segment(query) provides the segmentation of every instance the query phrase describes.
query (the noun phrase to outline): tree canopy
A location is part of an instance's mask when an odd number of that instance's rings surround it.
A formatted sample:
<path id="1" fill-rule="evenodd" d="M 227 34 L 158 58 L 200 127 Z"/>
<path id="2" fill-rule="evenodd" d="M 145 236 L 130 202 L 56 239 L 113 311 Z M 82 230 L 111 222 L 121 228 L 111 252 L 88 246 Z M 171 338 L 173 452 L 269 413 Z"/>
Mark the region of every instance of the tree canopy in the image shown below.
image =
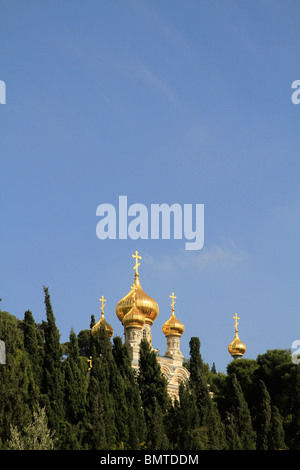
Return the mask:
<path id="1" fill-rule="evenodd" d="M 190 338 L 190 356 L 186 362 L 190 375 L 187 381 L 180 384 L 178 398 L 172 402 L 167 392 L 167 381 L 160 369 L 156 354 L 147 340 L 141 340 L 139 369 L 136 373 L 131 366 L 129 346 L 122 343 L 121 338 L 117 336 L 110 340 L 104 328 L 100 329 L 98 336 L 92 337 L 90 328 L 76 333 L 70 328 L 69 342 L 61 344 L 48 288 L 44 287 L 46 319 L 40 325 L 36 323 L 30 310 L 25 311 L 23 321 L 5 311 L 0 311 L 0 338 L 6 344 L 6 363 L 0 365 L 0 450 L 21 449 L 112 450 L 116 449 L 187 450 L 253 450 L 300 449 L 300 365 L 292 363 L 289 350 L 269 350 L 254 359 L 239 359 L 228 364 L 226 373 L 217 373 L 215 363 L 211 369 L 202 359 L 200 339 L 196 337 Z M 92 316 L 90 327 L 95 323 Z"/>

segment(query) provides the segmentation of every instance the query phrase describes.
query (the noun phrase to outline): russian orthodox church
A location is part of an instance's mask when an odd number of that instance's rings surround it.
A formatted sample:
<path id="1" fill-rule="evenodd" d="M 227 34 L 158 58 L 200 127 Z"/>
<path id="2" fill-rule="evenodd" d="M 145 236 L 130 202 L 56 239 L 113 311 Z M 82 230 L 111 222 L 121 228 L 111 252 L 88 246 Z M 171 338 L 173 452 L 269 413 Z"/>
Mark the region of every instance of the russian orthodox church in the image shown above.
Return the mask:
<path id="1" fill-rule="evenodd" d="M 174 308 L 176 296 L 172 292 L 171 314 L 169 318 L 162 326 L 162 331 L 166 338 L 167 345 L 167 349 L 163 357 L 157 353 L 160 352 L 152 346 L 152 339 L 151 328 L 159 313 L 159 307 L 156 301 L 144 292 L 141 286 L 138 271 L 140 257 L 137 251 L 132 256 L 135 260 L 134 271 L 135 269 L 134 281 L 128 294 L 117 303 L 116 310 L 117 317 L 124 327 L 125 344 L 130 345 L 131 363 L 133 368 L 138 370 L 139 364 L 139 352 L 141 340 L 145 337 L 152 348 L 157 354 L 157 360 L 160 365 L 163 375 L 167 378 L 169 395 L 173 398 L 178 397 L 179 385 L 181 381 L 187 380 L 189 376 L 189 372 L 183 365 L 183 356 L 180 350 L 180 340 L 185 328 L 183 324 L 176 318 Z M 228 351 L 234 360 L 242 357 L 246 351 L 246 347 L 239 338 L 237 328 L 239 317 L 235 313 L 235 337 L 228 347 Z M 100 320 L 92 328 L 91 332 L 93 336 L 97 335 L 102 325 L 106 328 L 109 338 L 113 337 L 113 329 L 106 320 L 104 314 L 104 304 L 106 301 L 103 296 L 99 299 L 102 303 Z"/>
<path id="2" fill-rule="evenodd" d="M 189 376 L 189 372 L 183 365 L 183 356 L 180 350 L 180 339 L 184 331 L 184 325 L 176 318 L 174 306 L 176 297 L 173 292 L 170 296 L 172 300 L 171 307 L 172 309 L 170 317 L 162 326 L 162 331 L 166 338 L 167 345 L 167 349 L 164 356 L 160 356 L 152 344 L 152 337 L 151 328 L 159 313 L 159 307 L 156 301 L 144 292 L 141 286 L 138 271 L 140 257 L 137 251 L 131 256 L 135 258 L 134 275 L 134 281 L 128 294 L 119 301 L 116 307 L 116 314 L 124 328 L 125 344 L 130 345 L 131 362 L 134 369 L 138 370 L 139 364 L 139 352 L 141 340 L 145 337 L 152 348 L 157 354 L 157 360 L 160 365 L 162 373 L 167 379 L 168 394 L 173 398 L 178 396 L 179 385 L 181 381 L 185 381 Z M 92 334 L 95 335 L 99 332 L 101 325 L 104 325 L 110 339 L 113 334 L 113 329 L 106 320 L 104 314 L 104 302 L 106 301 L 102 295 L 101 319 L 92 327 Z"/>

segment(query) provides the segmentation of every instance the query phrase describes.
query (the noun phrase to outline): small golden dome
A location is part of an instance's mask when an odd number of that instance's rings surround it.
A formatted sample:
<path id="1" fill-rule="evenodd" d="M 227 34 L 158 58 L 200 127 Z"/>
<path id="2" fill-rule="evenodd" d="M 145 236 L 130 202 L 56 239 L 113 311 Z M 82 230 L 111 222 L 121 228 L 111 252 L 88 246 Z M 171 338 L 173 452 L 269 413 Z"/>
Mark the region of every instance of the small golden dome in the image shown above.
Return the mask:
<path id="1" fill-rule="evenodd" d="M 228 350 L 230 354 L 234 357 L 237 356 L 241 357 L 245 354 L 246 350 L 246 347 L 239 338 L 238 333 L 237 331 L 236 331 L 234 340 L 232 341 L 228 347 Z"/>
<path id="2" fill-rule="evenodd" d="M 101 315 L 100 319 L 92 328 L 91 332 L 94 337 L 96 336 L 94 335 L 99 335 L 99 332 L 102 325 L 105 327 L 108 334 L 109 338 L 111 338 L 113 334 L 113 329 L 105 319 L 104 314 L 104 303 L 106 302 L 106 298 L 105 300 L 103 294 L 102 296 L 99 300 L 102 302 L 101 311 Z"/>
<path id="3" fill-rule="evenodd" d="M 113 334 L 113 329 L 109 323 L 105 320 L 104 313 L 102 313 L 100 319 L 92 328 L 91 332 L 94 337 L 99 334 L 100 329 L 102 325 L 105 327 L 108 334 L 109 338 L 111 338 Z"/>
<path id="4" fill-rule="evenodd" d="M 136 258 L 135 273 L 134 285 L 135 289 L 135 297 L 136 307 L 143 316 L 144 314 L 145 322 L 151 324 L 154 322 L 158 315 L 159 311 L 159 307 L 157 303 L 149 296 L 144 292 L 140 284 L 139 275 L 137 269 L 140 264 L 137 262 L 137 258 L 140 259 L 142 258 L 138 256 L 138 252 L 136 252 L 136 255 L 131 255 Z M 127 313 L 132 309 L 134 303 L 133 299 L 134 289 L 132 288 L 130 292 L 122 299 L 118 303 L 116 307 L 116 314 L 119 320 L 122 322 Z"/>
<path id="5" fill-rule="evenodd" d="M 172 313 L 170 318 L 164 324 L 162 328 L 163 332 L 166 337 L 171 336 L 175 336 L 180 337 L 183 333 L 185 328 L 183 324 L 177 319 L 174 312 L 175 312 L 174 306 L 176 297 L 174 296 L 174 292 L 170 297 L 172 298 L 172 305 L 171 303 L 172 309 Z"/>
<path id="6" fill-rule="evenodd" d="M 171 316 L 167 322 L 165 322 L 162 328 L 163 333 L 166 337 L 171 336 L 176 336 L 180 337 L 183 333 L 185 328 L 183 324 L 177 319 L 174 312 L 172 312 Z"/>
<path id="7" fill-rule="evenodd" d="M 124 317 L 122 322 L 125 328 L 129 327 L 142 328 L 145 322 L 145 318 L 143 314 L 139 311 L 135 305 L 134 305 Z"/>
<path id="8" fill-rule="evenodd" d="M 246 350 L 246 347 L 243 342 L 239 339 L 237 326 L 238 324 L 237 320 L 239 320 L 239 318 L 236 313 L 233 317 L 235 320 L 235 337 L 233 341 L 229 344 L 228 349 L 229 352 L 233 358 L 236 358 L 241 357 L 245 354 Z"/>

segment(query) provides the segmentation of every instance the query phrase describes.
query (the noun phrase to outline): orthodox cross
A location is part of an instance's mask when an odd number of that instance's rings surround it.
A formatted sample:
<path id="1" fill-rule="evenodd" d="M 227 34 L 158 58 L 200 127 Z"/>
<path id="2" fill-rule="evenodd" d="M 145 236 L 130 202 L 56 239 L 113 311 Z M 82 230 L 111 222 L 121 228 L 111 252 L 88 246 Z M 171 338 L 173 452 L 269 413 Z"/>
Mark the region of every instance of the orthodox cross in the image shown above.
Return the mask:
<path id="1" fill-rule="evenodd" d="M 172 298 L 172 304 L 171 302 L 172 312 L 174 312 L 175 308 L 174 310 L 175 301 L 176 297 L 172 291 L 172 295 L 168 296 L 171 298 Z"/>
<path id="2" fill-rule="evenodd" d="M 104 303 L 106 302 L 106 298 L 105 300 L 103 294 L 102 297 L 98 300 L 101 302 L 102 302 L 101 308 L 101 312 L 104 316 Z"/>
<path id="3" fill-rule="evenodd" d="M 134 306 L 136 303 L 136 284 L 134 283 L 131 287 L 132 291 L 133 289 L 133 296 L 132 294 L 133 302 Z"/>
<path id="4" fill-rule="evenodd" d="M 132 268 L 135 269 L 136 273 L 137 276 L 138 274 L 138 266 L 140 266 L 140 262 L 139 264 L 138 259 L 141 259 L 141 256 L 138 255 L 138 251 L 135 251 L 135 255 L 132 254 L 132 258 L 135 258 L 136 262 L 135 261 L 135 266 Z"/>
<path id="5" fill-rule="evenodd" d="M 233 319 L 235 319 L 235 329 L 237 332 L 237 325 L 239 324 L 237 320 L 238 320 L 241 318 L 237 316 L 237 313 L 235 313 L 235 316 L 234 314 Z"/>

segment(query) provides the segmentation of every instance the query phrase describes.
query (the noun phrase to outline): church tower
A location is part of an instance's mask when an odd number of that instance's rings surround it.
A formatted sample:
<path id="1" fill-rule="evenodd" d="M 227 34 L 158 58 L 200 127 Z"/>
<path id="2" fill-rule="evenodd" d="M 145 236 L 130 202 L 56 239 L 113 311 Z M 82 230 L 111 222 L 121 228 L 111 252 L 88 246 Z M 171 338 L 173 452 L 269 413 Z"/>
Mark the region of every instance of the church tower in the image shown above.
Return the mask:
<path id="1" fill-rule="evenodd" d="M 116 314 L 118 318 L 122 323 L 124 328 L 125 343 L 131 345 L 132 366 L 136 368 L 138 367 L 139 354 L 139 346 L 142 339 L 145 337 L 152 346 L 151 326 L 158 316 L 159 310 L 158 304 L 149 296 L 142 289 L 139 279 L 138 267 L 140 266 L 139 259 L 141 259 L 137 251 L 132 256 L 135 260 L 135 265 L 133 268 L 135 271 L 134 282 L 129 293 L 119 301 L 116 307 Z"/>
<path id="2" fill-rule="evenodd" d="M 124 327 L 125 343 L 130 345 L 132 367 L 137 370 L 139 365 L 139 355 L 140 343 L 143 338 L 147 339 L 151 346 L 157 354 L 157 360 L 160 365 L 162 372 L 168 380 L 168 392 L 173 398 L 178 396 L 178 391 L 180 382 L 186 380 L 189 376 L 189 372 L 183 366 L 183 356 L 180 350 L 180 338 L 184 331 L 184 326 L 176 317 L 174 308 L 176 296 L 172 292 L 171 298 L 172 313 L 170 317 L 163 325 L 162 330 L 167 340 L 167 350 L 164 356 L 160 356 L 157 350 L 153 348 L 152 341 L 151 327 L 158 316 L 159 311 L 159 307 L 155 300 L 145 293 L 140 284 L 138 269 L 141 258 L 137 251 L 131 257 L 135 259 L 134 272 L 134 282 L 129 293 L 119 301 L 116 307 L 116 314 Z"/>
<path id="3" fill-rule="evenodd" d="M 184 325 L 176 318 L 175 314 L 175 310 L 174 306 L 176 297 L 173 292 L 170 296 L 172 300 L 171 306 L 172 310 L 172 313 L 170 317 L 165 323 L 162 328 L 162 330 L 167 339 L 167 350 L 164 356 L 172 358 L 177 361 L 179 361 L 182 365 L 183 356 L 180 350 L 180 338 L 184 331 Z"/>

